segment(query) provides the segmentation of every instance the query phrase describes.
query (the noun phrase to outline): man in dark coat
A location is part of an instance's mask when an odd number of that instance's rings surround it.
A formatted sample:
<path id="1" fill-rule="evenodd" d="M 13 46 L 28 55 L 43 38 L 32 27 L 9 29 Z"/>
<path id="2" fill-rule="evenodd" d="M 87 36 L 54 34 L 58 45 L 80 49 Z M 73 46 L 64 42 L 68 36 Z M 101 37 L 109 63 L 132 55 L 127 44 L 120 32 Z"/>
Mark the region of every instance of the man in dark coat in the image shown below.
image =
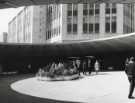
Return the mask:
<path id="1" fill-rule="evenodd" d="M 76 61 L 76 65 L 78 72 L 79 75 L 81 75 L 81 62 L 78 58 Z"/>
<path id="2" fill-rule="evenodd" d="M 87 68 L 89 72 L 89 76 L 90 75 L 92 71 L 91 60 L 89 57 L 87 63 Z"/>
<path id="3" fill-rule="evenodd" d="M 132 96 L 134 90 L 135 84 L 135 61 L 134 57 L 131 57 L 128 64 L 127 65 L 125 69 L 126 74 L 127 74 L 130 85 L 128 98 L 131 99 L 135 98 Z"/>
<path id="4" fill-rule="evenodd" d="M 83 61 L 82 67 L 83 65 L 83 74 L 86 75 L 87 64 L 85 58 Z"/>

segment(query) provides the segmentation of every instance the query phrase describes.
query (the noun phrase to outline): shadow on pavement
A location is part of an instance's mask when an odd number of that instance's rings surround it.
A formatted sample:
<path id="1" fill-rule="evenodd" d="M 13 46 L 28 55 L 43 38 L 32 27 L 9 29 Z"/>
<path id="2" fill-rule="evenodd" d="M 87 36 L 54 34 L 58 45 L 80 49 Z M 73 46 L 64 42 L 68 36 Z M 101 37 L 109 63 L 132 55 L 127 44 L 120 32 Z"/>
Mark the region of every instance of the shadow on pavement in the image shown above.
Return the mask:
<path id="1" fill-rule="evenodd" d="M 49 99 L 46 98 L 46 99 L 35 97 L 30 96 L 18 93 L 14 91 L 10 88 L 10 86 L 13 82 L 21 80 L 32 77 L 34 77 L 34 75 L 32 74 L 22 74 L 24 75 L 20 75 L 4 76 L 0 76 L 0 99 L 1 103 L 79 103 L 79 102 L 63 101 L 61 101 Z"/>

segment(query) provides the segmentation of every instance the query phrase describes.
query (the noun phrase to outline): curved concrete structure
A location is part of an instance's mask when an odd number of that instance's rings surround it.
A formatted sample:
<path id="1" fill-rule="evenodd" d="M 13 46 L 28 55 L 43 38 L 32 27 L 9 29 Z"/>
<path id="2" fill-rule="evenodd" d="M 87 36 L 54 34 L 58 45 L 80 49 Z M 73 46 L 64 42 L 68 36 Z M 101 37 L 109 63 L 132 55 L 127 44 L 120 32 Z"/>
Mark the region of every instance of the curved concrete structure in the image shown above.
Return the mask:
<path id="1" fill-rule="evenodd" d="M 134 52 L 135 50 L 135 33 L 130 33 L 132 34 L 127 34 L 116 36 L 100 39 L 90 40 L 78 41 L 67 43 L 62 43 L 44 44 L 19 44 L 1 43 L 0 46 L 0 53 L 1 59 L 8 57 L 14 57 L 18 58 L 23 57 L 42 56 L 47 58 L 48 57 L 65 57 L 78 56 L 95 55 L 99 55 L 113 53 L 119 53 L 130 52 Z"/>
<path id="2" fill-rule="evenodd" d="M 112 67 L 116 69 L 114 70 L 123 70 L 124 66 L 124 62 L 127 57 L 130 56 L 135 56 L 135 33 L 130 33 L 132 34 L 125 34 L 111 37 L 101 38 L 103 39 L 87 40 L 78 41 L 67 43 L 63 43 L 43 44 L 29 44 L 23 43 L 25 44 L 5 43 L 1 43 L 0 46 L 0 63 L 2 64 L 3 68 L 10 68 L 6 70 L 10 70 L 13 68 L 17 68 L 12 70 L 17 70 L 21 68 L 22 68 L 22 71 L 26 69 L 29 64 L 32 64 L 32 67 L 36 72 L 38 68 L 47 65 L 44 63 L 49 63 L 50 60 L 53 61 L 56 59 L 60 58 L 64 58 L 77 56 L 81 57 L 86 56 L 94 56 L 101 57 L 98 59 L 102 59 L 104 65 L 103 70 L 107 69 L 108 67 Z"/>
<path id="3" fill-rule="evenodd" d="M 17 7 L 22 6 L 26 5 L 24 6 L 33 5 L 39 5 L 51 3 L 96 3 L 94 2 L 98 3 L 96 2 L 101 3 L 105 2 L 110 3 L 135 3 L 135 1 L 133 0 L 22 0 L 24 1 L 20 0 L 1 0 L 0 3 L 0 8 L 4 8 Z"/>

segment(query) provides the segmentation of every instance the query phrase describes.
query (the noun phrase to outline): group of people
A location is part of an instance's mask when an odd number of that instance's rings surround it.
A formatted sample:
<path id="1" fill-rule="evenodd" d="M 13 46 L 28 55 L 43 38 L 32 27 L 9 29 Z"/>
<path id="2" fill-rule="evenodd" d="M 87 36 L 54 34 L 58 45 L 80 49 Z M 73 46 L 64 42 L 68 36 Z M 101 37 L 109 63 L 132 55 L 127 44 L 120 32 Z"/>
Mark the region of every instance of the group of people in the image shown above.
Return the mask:
<path id="1" fill-rule="evenodd" d="M 69 60 L 63 61 L 62 60 L 53 62 L 48 64 L 48 65 L 41 69 L 41 68 L 39 69 L 38 74 L 40 75 L 44 74 L 43 75 L 48 72 L 49 74 L 49 75 L 53 76 L 58 75 L 69 75 L 76 74 L 81 75 L 81 74 L 85 75 L 89 74 L 89 76 L 92 72 L 93 71 L 96 73 L 94 74 L 98 74 L 98 73 L 100 69 L 100 64 L 98 60 L 89 58 L 81 59 L 76 58 L 76 59 Z"/>
<path id="2" fill-rule="evenodd" d="M 134 97 L 132 95 L 134 90 L 135 84 L 135 58 L 133 57 L 129 57 L 131 58 L 127 58 L 125 64 L 125 72 L 128 78 L 130 84 L 128 98 L 130 99 L 134 99 Z"/>
<path id="3" fill-rule="evenodd" d="M 80 76 L 82 72 L 84 76 L 85 75 L 88 73 L 89 73 L 89 75 L 93 72 L 91 71 L 95 71 L 95 72 L 97 75 L 100 69 L 100 64 L 98 60 L 93 60 L 90 58 L 86 58 L 88 59 L 75 59 L 67 61 L 63 62 L 65 61 L 57 62 L 53 62 L 50 67 L 50 70 L 53 71 L 57 70 L 59 68 L 64 69 L 68 69 L 69 70 L 70 69 L 74 71 L 77 71 Z"/>
<path id="4" fill-rule="evenodd" d="M 76 63 L 77 67 L 76 65 L 78 72 L 79 70 L 79 76 L 81 72 L 85 75 L 86 75 L 88 71 L 89 75 L 93 72 L 91 71 L 94 71 L 96 72 L 97 75 L 100 69 L 100 64 L 98 60 L 94 61 L 90 60 L 92 59 L 87 59 L 85 60 L 80 61 L 82 60 L 76 60 Z"/>

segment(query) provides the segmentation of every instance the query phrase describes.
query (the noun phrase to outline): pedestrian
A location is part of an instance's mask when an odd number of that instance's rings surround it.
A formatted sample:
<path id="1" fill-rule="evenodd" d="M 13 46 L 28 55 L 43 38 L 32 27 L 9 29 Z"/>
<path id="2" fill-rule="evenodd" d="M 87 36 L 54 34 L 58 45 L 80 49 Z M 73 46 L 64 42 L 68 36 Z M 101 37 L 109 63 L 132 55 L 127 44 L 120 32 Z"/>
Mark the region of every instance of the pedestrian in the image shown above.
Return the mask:
<path id="1" fill-rule="evenodd" d="M 89 74 L 90 75 L 92 71 L 91 60 L 89 57 L 88 61 L 87 66 Z"/>
<path id="2" fill-rule="evenodd" d="M 129 63 L 129 58 L 126 58 L 125 65 L 125 72 L 127 75 L 127 67 Z"/>
<path id="3" fill-rule="evenodd" d="M 134 90 L 135 84 L 135 61 L 134 57 L 131 57 L 126 67 L 126 71 L 125 71 L 127 75 L 130 85 L 129 89 L 129 93 L 128 97 L 129 99 L 133 99 L 134 97 L 132 95 Z"/>
<path id="4" fill-rule="evenodd" d="M 81 67 L 80 69 L 81 65 L 81 61 L 78 59 L 76 60 L 76 64 L 77 70 L 79 75 L 81 75 Z"/>
<path id="5" fill-rule="evenodd" d="M 83 67 L 83 74 L 86 75 L 86 71 L 87 67 L 86 60 L 83 60 L 83 65 L 82 63 Z"/>
<path id="6" fill-rule="evenodd" d="M 96 74 L 98 74 L 98 73 L 100 69 L 100 65 L 97 59 L 94 66 Z"/>

